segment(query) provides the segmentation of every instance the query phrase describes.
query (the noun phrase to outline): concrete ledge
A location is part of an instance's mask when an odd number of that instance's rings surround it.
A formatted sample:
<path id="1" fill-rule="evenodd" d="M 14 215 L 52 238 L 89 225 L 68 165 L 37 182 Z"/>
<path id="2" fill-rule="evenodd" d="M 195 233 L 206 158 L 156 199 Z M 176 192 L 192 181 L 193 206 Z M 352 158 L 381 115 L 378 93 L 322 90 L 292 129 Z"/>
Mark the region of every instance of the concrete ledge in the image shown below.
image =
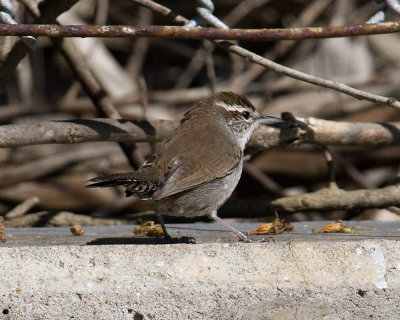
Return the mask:
<path id="1" fill-rule="evenodd" d="M 273 241 L 247 244 L 234 242 L 228 233 L 217 232 L 219 226 L 207 224 L 196 224 L 178 227 L 182 234 L 198 236 L 199 244 L 171 244 L 139 245 L 143 240 L 131 237 L 132 226 L 105 227 L 86 227 L 84 237 L 73 237 L 66 228 L 8 229 L 9 241 L 0 246 L 0 319 L 365 319 L 398 319 L 400 314 L 400 223 L 352 222 L 360 228 L 355 234 L 310 234 L 311 229 L 325 223 L 294 223 L 295 232 L 271 237 Z M 237 224 L 242 231 L 249 231 L 255 224 Z M 111 243 L 103 245 L 85 245 L 88 241 L 92 243 Z M 121 238 L 132 244 L 122 244 Z"/>

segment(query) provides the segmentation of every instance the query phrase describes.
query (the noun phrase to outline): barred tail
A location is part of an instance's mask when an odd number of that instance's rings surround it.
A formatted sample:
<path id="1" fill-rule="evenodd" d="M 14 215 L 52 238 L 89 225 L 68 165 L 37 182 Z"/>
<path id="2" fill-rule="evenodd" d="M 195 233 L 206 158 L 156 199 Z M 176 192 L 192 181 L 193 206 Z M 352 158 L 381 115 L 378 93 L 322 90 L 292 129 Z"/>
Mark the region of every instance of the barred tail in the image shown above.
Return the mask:
<path id="1" fill-rule="evenodd" d="M 131 174 L 127 173 L 116 173 L 118 174 L 113 174 L 96 177 L 87 181 L 92 182 L 94 182 L 86 186 L 87 188 L 102 187 L 110 187 L 130 184 L 135 179 L 132 179 Z"/>
<path id="2" fill-rule="evenodd" d="M 157 190 L 160 185 L 159 178 L 148 181 L 139 178 L 143 178 L 140 172 L 133 172 L 131 173 L 120 173 L 107 175 L 93 178 L 88 181 L 93 182 L 85 187 L 91 188 L 98 187 L 104 187 L 123 186 L 125 189 L 125 193 L 127 197 L 135 194 L 141 198 L 146 199 L 151 198 L 152 194 Z"/>

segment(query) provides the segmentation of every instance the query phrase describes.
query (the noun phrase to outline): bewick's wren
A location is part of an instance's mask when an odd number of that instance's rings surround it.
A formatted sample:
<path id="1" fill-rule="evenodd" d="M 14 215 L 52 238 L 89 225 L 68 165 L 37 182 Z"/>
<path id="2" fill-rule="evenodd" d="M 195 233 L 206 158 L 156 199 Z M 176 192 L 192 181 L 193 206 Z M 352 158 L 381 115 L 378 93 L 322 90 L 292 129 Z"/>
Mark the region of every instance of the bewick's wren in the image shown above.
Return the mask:
<path id="1" fill-rule="evenodd" d="M 246 144 L 254 130 L 261 124 L 269 124 L 283 121 L 276 117 L 261 117 L 248 99 L 232 92 L 220 92 L 211 97 L 200 101 L 189 111 L 185 114 L 178 127 L 164 140 L 156 153 L 149 159 L 135 172 L 113 174 L 94 178 L 88 187 L 107 187 L 121 185 L 125 187 L 127 197 L 135 194 L 144 199 L 151 199 L 156 200 L 156 211 L 166 238 L 169 237 L 161 215 L 193 217 L 206 215 L 223 225 L 237 235 L 241 240 L 250 241 L 245 235 L 217 216 L 217 211 L 229 197 L 235 188 L 241 176 L 243 164 L 243 152 Z"/>

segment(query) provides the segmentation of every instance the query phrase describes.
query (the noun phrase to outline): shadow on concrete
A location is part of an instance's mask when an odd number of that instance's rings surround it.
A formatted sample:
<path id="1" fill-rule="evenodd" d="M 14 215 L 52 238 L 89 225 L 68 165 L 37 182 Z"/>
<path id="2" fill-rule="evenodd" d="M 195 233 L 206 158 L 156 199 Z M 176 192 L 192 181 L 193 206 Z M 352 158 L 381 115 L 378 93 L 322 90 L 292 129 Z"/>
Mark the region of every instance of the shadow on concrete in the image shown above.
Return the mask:
<path id="1" fill-rule="evenodd" d="M 184 243 L 189 244 L 195 244 L 196 242 L 194 238 L 190 237 L 186 237 L 174 238 L 167 240 L 163 238 L 145 237 L 147 238 L 137 237 L 129 238 L 123 237 L 117 238 L 111 237 L 109 238 L 100 238 L 87 242 L 86 245 L 119 245 L 124 244 L 147 245 L 170 244 Z"/>

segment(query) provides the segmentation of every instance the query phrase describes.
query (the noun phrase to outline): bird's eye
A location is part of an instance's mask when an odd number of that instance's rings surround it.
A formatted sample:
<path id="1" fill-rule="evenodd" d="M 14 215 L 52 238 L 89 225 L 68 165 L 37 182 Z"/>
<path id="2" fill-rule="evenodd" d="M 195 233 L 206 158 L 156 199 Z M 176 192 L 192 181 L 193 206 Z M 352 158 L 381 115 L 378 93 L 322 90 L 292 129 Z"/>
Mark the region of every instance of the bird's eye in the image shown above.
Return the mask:
<path id="1" fill-rule="evenodd" d="M 248 111 L 244 111 L 241 113 L 244 119 L 248 120 L 250 117 L 250 113 Z"/>

